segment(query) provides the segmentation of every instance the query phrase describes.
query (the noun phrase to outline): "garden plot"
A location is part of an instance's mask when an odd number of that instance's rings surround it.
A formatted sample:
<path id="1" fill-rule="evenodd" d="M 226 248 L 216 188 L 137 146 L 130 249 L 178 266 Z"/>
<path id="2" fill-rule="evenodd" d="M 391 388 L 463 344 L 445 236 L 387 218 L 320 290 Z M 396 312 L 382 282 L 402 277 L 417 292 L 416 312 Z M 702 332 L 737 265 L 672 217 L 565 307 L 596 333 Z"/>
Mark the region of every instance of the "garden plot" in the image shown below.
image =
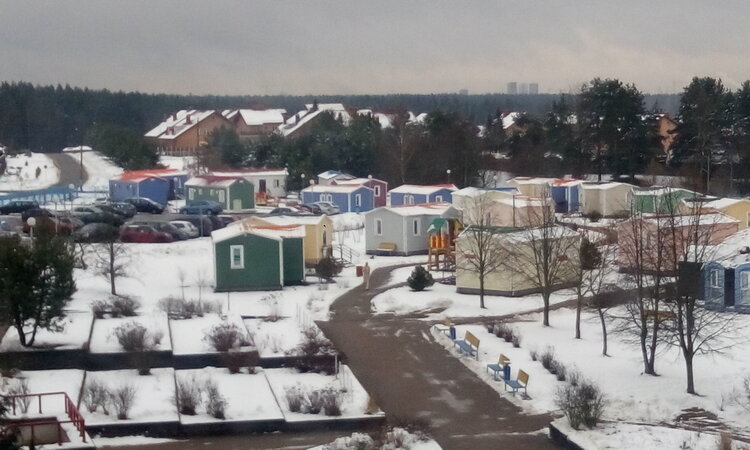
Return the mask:
<path id="1" fill-rule="evenodd" d="M 334 420 L 338 418 L 360 418 L 383 414 L 377 408 L 372 405 L 368 394 L 347 366 L 341 364 L 341 369 L 338 375 L 330 375 L 310 372 L 302 373 L 295 369 L 269 369 L 265 370 L 269 382 L 287 422 L 298 422 L 324 420 Z M 331 415 L 335 410 L 326 411 L 320 408 L 327 398 L 338 405 L 339 415 Z"/>
<path id="2" fill-rule="evenodd" d="M 127 419 L 122 420 L 118 419 L 116 408 L 110 403 L 108 407 L 109 414 L 105 414 L 99 406 L 95 411 L 90 411 L 83 400 L 80 410 L 86 420 L 87 424 L 95 425 L 121 423 L 154 422 L 179 421 L 179 417 L 173 401 L 175 393 L 174 372 L 172 368 L 151 369 L 151 375 L 142 376 L 135 370 L 123 370 L 92 372 L 88 372 L 86 376 L 86 387 L 84 387 L 84 399 L 86 398 L 86 389 L 94 383 L 102 383 L 111 391 L 127 387 L 132 387 L 134 392 L 132 406 L 127 413 Z"/>
<path id="3" fill-rule="evenodd" d="M 221 324 L 235 325 L 242 333 L 246 333 L 245 326 L 240 316 L 236 314 L 227 314 L 224 319 L 220 314 L 206 314 L 202 317 L 195 317 L 188 319 L 174 319 L 170 320 L 170 326 L 173 339 L 173 350 L 174 354 L 192 354 L 213 353 L 217 352 L 206 337 L 210 332 L 214 326 Z"/>
<path id="4" fill-rule="evenodd" d="M 194 383 L 202 389 L 200 396 L 201 400 L 195 415 L 180 414 L 180 420 L 184 423 L 201 423 L 223 421 L 258 421 L 283 420 L 284 417 L 278 405 L 264 373 L 260 368 L 256 374 L 241 373 L 230 374 L 228 369 L 209 367 L 203 369 L 187 370 L 180 370 L 176 372 L 178 383 Z M 206 382 L 213 382 L 218 389 L 219 394 L 225 402 L 224 419 L 214 417 L 207 412 L 209 395 L 206 386 Z"/>
<path id="5" fill-rule="evenodd" d="M 284 318 L 274 321 L 261 318 L 255 319 L 245 319 L 244 322 L 248 331 L 252 336 L 259 353 L 261 357 L 273 357 L 293 355 L 297 354 L 297 346 L 302 343 L 304 338 L 303 329 L 309 327 L 313 328 L 317 330 L 317 326 L 312 322 L 307 325 L 303 325 L 295 318 Z"/>
<path id="6" fill-rule="evenodd" d="M 451 285 L 444 285 L 437 282 L 432 286 L 421 292 L 412 291 L 408 286 L 404 286 L 388 290 L 374 297 L 371 304 L 374 313 L 404 315 L 419 313 L 428 313 L 429 320 L 440 320 L 445 317 L 471 317 L 494 316 L 527 312 L 542 307 L 543 303 L 542 296 L 537 294 L 519 297 L 485 296 L 485 309 L 480 308 L 478 295 L 461 294 L 456 292 L 456 287 Z M 550 303 L 554 305 L 575 298 L 575 293 L 571 290 L 561 290 L 551 294 Z M 399 268 L 396 272 L 403 276 L 406 271 Z M 407 274 L 402 281 L 406 280 Z"/>
<path id="7" fill-rule="evenodd" d="M 120 344 L 115 334 L 117 328 L 121 326 L 126 326 L 133 322 L 144 327 L 148 332 L 147 337 L 152 344 L 152 351 L 167 351 L 172 349 L 172 345 L 170 340 L 168 319 L 165 313 L 152 313 L 154 314 L 130 317 L 99 319 L 95 321 L 89 350 L 93 353 L 117 353 L 125 351 Z"/>
<path id="8" fill-rule="evenodd" d="M 65 369 L 67 370 L 53 370 L 25 371 L 21 372 L 13 378 L 2 378 L 2 386 L 0 390 L 5 394 L 13 394 L 28 393 L 32 394 L 65 392 L 75 404 L 78 400 L 84 374 L 84 370 Z M 42 415 L 56 414 L 65 414 L 64 398 L 59 395 L 42 397 Z M 38 415 L 38 399 L 31 397 L 28 410 L 30 416 Z M 17 415 L 25 415 L 21 410 L 17 410 Z M 26 384 L 27 389 L 21 388 L 22 383 Z M 19 401 L 17 407 L 21 406 Z"/>
<path id="9" fill-rule="evenodd" d="M 503 393 L 503 383 L 495 381 L 486 373 L 486 365 L 497 361 L 501 353 L 510 358 L 513 379 L 520 368 L 530 375 L 528 392 L 531 399 L 521 400 L 517 395 L 516 402 L 531 412 L 546 412 L 558 410 L 554 400 L 557 389 L 569 382 L 559 380 L 531 358 L 530 351 L 534 351 L 539 355 L 548 349 L 554 351 L 554 359 L 564 366 L 569 379 L 571 371 L 575 371 L 601 388 L 608 401 L 604 414 L 604 419 L 615 421 L 647 424 L 672 423 L 683 410 L 689 408 L 701 408 L 716 414 L 719 421 L 737 429 L 744 429 L 750 421 L 750 405 L 744 397 L 743 381 L 750 371 L 750 342 L 745 335 L 722 353 L 710 355 L 696 355 L 694 363 L 695 384 L 700 396 L 689 395 L 685 391 L 686 387 L 684 361 L 676 348 L 664 348 L 659 352 L 656 362 L 657 377 L 643 375 L 643 365 L 639 348 L 636 344 L 628 343 L 624 335 L 609 334 L 609 357 L 601 356 L 601 330 L 597 316 L 589 312 L 583 312 L 582 339 L 574 339 L 575 310 L 563 309 L 551 313 L 551 327 L 541 327 L 541 314 L 525 316 L 528 321 L 512 323 L 512 327 L 520 337 L 520 349 L 489 333 L 483 325 L 457 326 L 457 335 L 460 340 L 468 329 L 481 340 L 478 362 L 465 356 L 459 359 L 499 392 Z M 737 316 L 738 329 L 747 330 L 750 325 L 750 316 Z M 453 345 L 449 338 L 442 335 L 436 338 L 451 350 Z M 721 374 L 721 382 L 717 382 L 717 374 Z"/>
<path id="10" fill-rule="evenodd" d="M 0 345 L 0 351 L 6 352 L 11 351 L 31 351 L 43 349 L 46 350 L 52 349 L 61 350 L 80 349 L 84 347 L 88 341 L 93 315 L 89 312 L 75 311 L 71 311 L 66 313 L 65 317 L 59 320 L 56 326 L 49 330 L 39 328 L 37 333 L 33 348 L 24 347 L 20 344 L 18 334 L 14 327 L 9 327 Z"/>

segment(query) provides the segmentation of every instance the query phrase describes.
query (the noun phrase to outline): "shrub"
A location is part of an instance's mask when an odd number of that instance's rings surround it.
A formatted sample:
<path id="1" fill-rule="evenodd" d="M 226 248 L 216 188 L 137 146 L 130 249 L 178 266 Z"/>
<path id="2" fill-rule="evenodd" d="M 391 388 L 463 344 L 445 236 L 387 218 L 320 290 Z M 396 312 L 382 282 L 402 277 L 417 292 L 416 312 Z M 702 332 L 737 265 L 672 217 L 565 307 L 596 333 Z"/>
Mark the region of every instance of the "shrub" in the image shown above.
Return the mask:
<path id="1" fill-rule="evenodd" d="M 565 381 L 566 377 L 566 368 L 561 362 L 554 360 L 551 365 L 550 370 L 551 373 L 556 375 L 557 381 Z"/>
<path id="2" fill-rule="evenodd" d="M 323 411 L 326 416 L 341 416 L 342 412 L 341 409 L 342 397 L 342 393 L 339 389 L 329 386 L 320 391 L 323 405 Z"/>
<path id="3" fill-rule="evenodd" d="M 159 307 L 162 311 L 166 312 L 169 317 L 173 319 L 189 319 L 195 317 L 202 317 L 206 314 L 213 313 L 221 313 L 221 307 L 218 302 L 206 301 L 186 300 L 176 297 L 171 296 L 159 300 Z"/>
<path id="4" fill-rule="evenodd" d="M 176 393 L 173 401 L 180 414 L 185 415 L 195 415 L 197 408 L 201 401 L 202 390 L 200 385 L 194 377 L 187 379 L 181 379 L 178 377 L 176 381 Z"/>
<path id="5" fill-rule="evenodd" d="M 538 353 L 536 349 L 532 349 L 529 351 L 529 355 L 532 360 L 533 361 L 537 361 L 538 357 Z"/>
<path id="6" fill-rule="evenodd" d="M 28 379 L 24 378 L 18 378 L 20 379 L 11 380 L 7 389 L 7 395 L 25 395 L 30 394 Z M 22 413 L 27 414 L 33 397 L 19 397 L 13 400 L 19 407 Z"/>
<path id="7" fill-rule="evenodd" d="M 97 300 L 92 303 L 91 308 L 93 314 L 96 319 L 103 319 L 106 313 L 108 313 L 110 309 L 110 305 L 108 301 L 104 300 Z"/>
<path id="8" fill-rule="evenodd" d="M 727 432 L 720 432 L 717 444 L 717 448 L 720 450 L 732 450 L 733 446 L 733 439 L 731 434 Z"/>
<path id="9" fill-rule="evenodd" d="M 507 324 L 500 322 L 495 325 L 493 332 L 497 337 L 505 340 L 507 335 L 512 332 L 510 328 Z"/>
<path id="10" fill-rule="evenodd" d="M 427 288 L 434 284 L 434 280 L 431 274 L 422 266 L 418 264 L 414 269 L 411 274 L 407 279 L 407 283 L 413 291 L 422 291 Z"/>
<path id="11" fill-rule="evenodd" d="M 578 386 L 582 378 L 580 371 L 577 368 L 573 367 L 572 369 L 568 369 L 566 374 L 568 382 L 573 386 Z"/>
<path id="12" fill-rule="evenodd" d="M 254 367 L 259 359 L 258 353 L 254 351 L 246 352 L 231 350 L 222 354 L 220 358 L 231 374 L 235 374 L 239 373 L 243 367 Z"/>
<path id="13" fill-rule="evenodd" d="M 340 273 L 342 269 L 342 266 L 336 260 L 329 256 L 320 260 L 315 267 L 315 272 L 318 277 L 322 279 L 327 281 L 331 281 L 333 277 Z"/>
<path id="14" fill-rule="evenodd" d="M 313 390 L 306 393 L 306 407 L 304 412 L 311 414 L 319 414 L 323 410 L 324 404 L 324 398 L 323 394 L 321 390 Z"/>
<path id="15" fill-rule="evenodd" d="M 261 302 L 265 303 L 268 308 L 268 314 L 265 319 L 267 321 L 274 322 L 278 321 L 281 315 L 280 312 L 281 310 L 280 297 L 278 293 L 271 293 L 266 295 L 261 298 Z"/>
<path id="16" fill-rule="evenodd" d="M 602 215 L 600 212 L 596 211 L 592 211 L 588 216 L 588 217 L 590 221 L 595 223 L 600 221 L 602 217 Z"/>
<path id="17" fill-rule="evenodd" d="M 134 385 L 130 384 L 125 384 L 113 389 L 108 396 L 111 403 L 117 414 L 117 418 L 120 420 L 128 419 L 128 414 L 134 402 L 137 391 Z"/>
<path id="18" fill-rule="evenodd" d="M 210 378 L 206 380 L 204 388 L 206 393 L 206 397 L 205 408 L 207 413 L 213 417 L 219 419 L 225 419 L 225 411 L 227 402 L 220 392 L 217 383 L 212 379 Z"/>
<path id="19" fill-rule="evenodd" d="M 110 311 L 113 317 L 132 317 L 137 315 L 136 311 L 140 306 L 140 302 L 130 297 L 122 296 L 114 296 L 110 302 Z"/>
<path id="20" fill-rule="evenodd" d="M 225 352 L 237 347 L 252 345 L 251 337 L 246 331 L 241 329 L 237 324 L 226 322 L 222 322 L 212 327 L 204 337 L 215 350 L 221 352 Z"/>
<path id="21" fill-rule="evenodd" d="M 123 324 L 114 329 L 113 333 L 121 346 L 126 352 L 141 352 L 150 351 L 160 345 L 163 335 L 162 331 L 153 332 L 149 332 L 146 327 L 139 323 L 134 321 L 130 321 Z"/>
<path id="22" fill-rule="evenodd" d="M 285 388 L 285 396 L 290 413 L 291 412 L 302 412 L 302 408 L 305 400 L 305 395 L 300 385 Z"/>
<path id="23" fill-rule="evenodd" d="M 552 366 L 552 364 L 555 360 L 554 347 L 549 346 L 539 355 L 539 359 L 543 367 L 549 371 Z"/>
<path id="24" fill-rule="evenodd" d="M 512 343 L 514 348 L 520 348 L 520 343 L 521 339 L 519 335 L 518 334 L 514 334 L 512 338 Z"/>
<path id="25" fill-rule="evenodd" d="M 587 380 L 580 380 L 577 386 L 566 384 L 558 388 L 556 393 L 555 400 L 556 404 L 560 408 L 568 419 L 571 427 L 577 430 L 582 425 L 592 428 L 598 423 L 603 413 L 606 402 L 604 395 L 596 385 Z"/>
<path id="26" fill-rule="evenodd" d="M 86 384 L 83 395 L 83 402 L 89 412 L 93 412 L 97 410 L 98 407 L 102 407 L 103 411 L 108 412 L 106 406 L 109 399 L 109 394 L 107 388 L 104 383 L 100 382 L 97 378 L 91 377 Z"/>
<path id="27" fill-rule="evenodd" d="M 302 340 L 296 348 L 296 352 L 300 357 L 297 367 L 301 372 L 312 371 L 323 371 L 330 368 L 318 361 L 317 357 L 320 355 L 334 354 L 334 348 L 332 344 L 322 333 L 316 326 L 312 325 L 302 330 Z"/>

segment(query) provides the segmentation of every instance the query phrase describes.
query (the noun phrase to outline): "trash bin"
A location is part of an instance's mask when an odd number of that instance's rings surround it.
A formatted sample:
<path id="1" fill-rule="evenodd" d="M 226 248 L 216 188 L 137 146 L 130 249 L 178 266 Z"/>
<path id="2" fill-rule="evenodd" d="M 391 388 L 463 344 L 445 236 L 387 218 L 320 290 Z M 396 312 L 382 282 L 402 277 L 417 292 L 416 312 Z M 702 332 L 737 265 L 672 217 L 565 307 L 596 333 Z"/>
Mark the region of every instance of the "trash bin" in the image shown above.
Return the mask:
<path id="1" fill-rule="evenodd" d="M 456 338 L 456 331 L 455 326 L 451 325 L 449 328 L 449 335 L 452 340 L 455 340 Z"/>
<path id="2" fill-rule="evenodd" d="M 511 368 L 509 364 L 507 364 L 503 366 L 503 379 L 507 381 L 511 379 Z"/>
<path id="3" fill-rule="evenodd" d="M 362 277 L 363 275 L 363 266 L 356 266 L 356 276 L 358 277 Z"/>

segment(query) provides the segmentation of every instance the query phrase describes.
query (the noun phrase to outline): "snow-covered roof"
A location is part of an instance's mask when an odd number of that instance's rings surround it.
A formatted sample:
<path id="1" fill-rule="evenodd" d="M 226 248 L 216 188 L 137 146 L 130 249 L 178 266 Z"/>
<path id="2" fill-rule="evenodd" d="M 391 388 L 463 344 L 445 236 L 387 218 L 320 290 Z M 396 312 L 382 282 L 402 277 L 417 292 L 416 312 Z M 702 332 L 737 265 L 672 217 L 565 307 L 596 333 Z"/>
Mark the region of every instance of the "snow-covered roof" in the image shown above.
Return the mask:
<path id="1" fill-rule="evenodd" d="M 680 188 L 676 188 L 657 186 L 658 187 L 643 188 L 633 187 L 633 194 L 637 196 L 649 196 L 653 195 L 658 196 L 666 195 L 678 192 L 691 192 L 686 189 Z"/>
<path id="2" fill-rule="evenodd" d="M 511 197 L 514 195 L 518 195 L 519 191 L 515 187 L 506 189 L 485 189 L 473 187 L 466 187 L 452 192 L 452 197 L 478 197 L 486 194 L 490 194 L 494 197 L 508 196 Z M 497 194 L 499 195 L 492 195 Z"/>
<path id="3" fill-rule="evenodd" d="M 279 126 L 279 130 L 283 136 L 289 136 L 322 112 L 331 112 L 336 119 L 341 119 L 346 124 L 350 123 L 351 117 L 342 104 L 338 103 L 331 103 L 329 104 L 318 104 L 316 109 L 313 110 L 315 104 L 306 104 L 306 110 L 301 111 L 287 119 L 286 122 Z"/>
<path id="4" fill-rule="evenodd" d="M 167 119 L 146 133 L 144 137 L 149 137 L 163 139 L 174 139 L 193 127 L 216 112 L 213 110 L 181 110 L 168 116 Z"/>
<path id="5" fill-rule="evenodd" d="M 456 186 L 452 184 L 428 185 L 411 185 L 405 184 L 400 186 L 389 191 L 389 192 L 394 193 L 417 194 L 428 195 L 444 189 L 448 189 L 454 191 L 458 190 Z"/>
<path id="6" fill-rule="evenodd" d="M 216 230 L 211 233 L 212 240 L 215 242 L 220 242 L 247 234 L 253 234 L 276 240 L 280 240 L 283 238 L 304 238 L 306 235 L 304 226 L 300 225 L 262 225 L 254 224 L 249 220 L 246 219 L 226 227 Z"/>
<path id="7" fill-rule="evenodd" d="M 592 182 L 581 183 L 582 189 L 601 190 L 608 190 L 616 188 L 625 187 L 631 187 L 633 186 L 626 183 L 614 182 L 604 182 L 600 183 Z"/>
<path id="8" fill-rule="evenodd" d="M 354 178 L 353 176 L 340 171 L 334 170 L 328 170 L 319 174 L 318 173 L 318 178 L 329 180 L 338 177 L 353 179 Z"/>
<path id="9" fill-rule="evenodd" d="M 287 169 L 271 168 L 260 168 L 258 169 L 237 169 L 229 171 L 213 171 L 212 174 L 217 176 L 230 177 L 245 177 L 252 176 L 287 176 L 288 172 Z"/>
<path id="10" fill-rule="evenodd" d="M 186 175 L 188 174 L 186 172 L 173 169 L 153 169 L 149 170 L 128 171 L 121 174 L 114 179 L 121 181 L 126 181 L 137 182 L 149 178 L 161 178 Z"/>
<path id="11" fill-rule="evenodd" d="M 199 186 L 228 187 L 238 181 L 246 181 L 241 177 L 220 176 L 214 175 L 198 175 L 188 180 L 185 184 L 187 186 Z"/>
<path id="12" fill-rule="evenodd" d="M 718 199 L 704 203 L 703 206 L 709 208 L 718 210 L 722 210 L 738 203 L 750 202 L 750 200 L 743 198 L 722 198 Z"/>
<path id="13" fill-rule="evenodd" d="M 505 234 L 504 236 L 508 241 L 516 243 L 527 242 L 534 240 L 548 239 L 558 239 L 568 237 L 580 237 L 580 234 L 566 227 L 559 225 L 550 225 L 554 229 L 549 232 L 547 227 L 531 228 Z"/>
<path id="14" fill-rule="evenodd" d="M 263 110 L 247 109 L 240 109 L 238 110 L 226 110 L 222 113 L 226 118 L 230 119 L 239 115 L 247 125 L 280 124 L 284 123 L 284 114 L 286 114 L 286 109 L 267 109 Z"/>
<path id="15" fill-rule="evenodd" d="M 512 126 L 516 121 L 519 118 L 524 114 L 520 112 L 512 112 L 505 114 L 502 118 L 502 125 L 503 129 L 506 129 Z"/>
<path id="16" fill-rule="evenodd" d="M 446 210 L 452 206 L 450 203 L 444 202 L 437 202 L 435 203 L 430 203 L 411 205 L 389 206 L 374 209 L 369 212 L 386 210 L 402 216 L 433 215 L 442 215 Z"/>
<path id="17" fill-rule="evenodd" d="M 376 178 L 352 178 L 350 179 L 346 178 L 341 179 L 337 179 L 333 181 L 336 185 L 362 185 L 367 183 L 373 181 L 384 183 L 384 181 Z"/>
<path id="18" fill-rule="evenodd" d="M 746 228 L 728 237 L 720 244 L 709 251 L 711 257 L 710 260 L 720 263 L 726 267 L 734 267 L 741 264 L 750 262 L 750 251 L 747 250 L 750 245 L 750 228 Z"/>
<path id="19" fill-rule="evenodd" d="M 80 146 L 68 147 L 63 148 L 62 151 L 64 153 L 72 153 L 89 152 L 94 150 L 89 146 L 81 145 Z M 0 149 L 3 149 L 6 148 L 1 145 L 0 144 Z"/>
<path id="20" fill-rule="evenodd" d="M 367 186 L 359 185 L 316 185 L 318 184 L 305 187 L 301 192 L 340 193 L 350 193 L 362 188 L 369 189 L 373 190 Z"/>
<path id="21" fill-rule="evenodd" d="M 276 216 L 259 217 L 256 219 L 275 225 L 287 226 L 290 225 L 316 225 L 328 217 L 325 215 L 308 215 L 290 216 L 278 215 Z"/>
<path id="22" fill-rule="evenodd" d="M 381 128 L 388 128 L 392 126 L 392 120 L 390 115 L 382 113 L 375 112 L 371 109 L 360 109 L 356 111 L 356 115 L 371 116 L 377 120 Z"/>
<path id="23" fill-rule="evenodd" d="M 509 197 L 493 199 L 493 201 L 518 208 L 526 207 L 545 206 L 551 206 L 552 204 L 551 199 L 532 198 L 525 196 L 511 196 Z"/>
<path id="24" fill-rule="evenodd" d="M 658 223 L 662 227 L 671 226 L 672 222 L 677 227 L 706 226 L 733 223 L 739 223 L 739 220 L 722 213 L 711 213 L 712 214 L 689 215 L 691 214 L 679 215 L 673 217 L 662 215 L 643 215 L 644 220 L 654 223 Z"/>

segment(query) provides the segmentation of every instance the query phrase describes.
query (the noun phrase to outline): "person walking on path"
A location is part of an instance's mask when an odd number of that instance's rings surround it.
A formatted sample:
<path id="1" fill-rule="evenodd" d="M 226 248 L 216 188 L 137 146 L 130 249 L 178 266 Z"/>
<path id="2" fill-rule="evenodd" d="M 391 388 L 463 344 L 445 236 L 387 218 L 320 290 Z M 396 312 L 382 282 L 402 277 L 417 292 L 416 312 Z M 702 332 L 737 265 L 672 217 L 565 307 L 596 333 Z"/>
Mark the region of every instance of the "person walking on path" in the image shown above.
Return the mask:
<path id="1" fill-rule="evenodd" d="M 363 281 L 365 285 L 365 290 L 369 290 L 370 277 L 371 273 L 371 269 L 368 262 L 366 262 L 363 268 L 362 275 L 363 273 Z"/>

